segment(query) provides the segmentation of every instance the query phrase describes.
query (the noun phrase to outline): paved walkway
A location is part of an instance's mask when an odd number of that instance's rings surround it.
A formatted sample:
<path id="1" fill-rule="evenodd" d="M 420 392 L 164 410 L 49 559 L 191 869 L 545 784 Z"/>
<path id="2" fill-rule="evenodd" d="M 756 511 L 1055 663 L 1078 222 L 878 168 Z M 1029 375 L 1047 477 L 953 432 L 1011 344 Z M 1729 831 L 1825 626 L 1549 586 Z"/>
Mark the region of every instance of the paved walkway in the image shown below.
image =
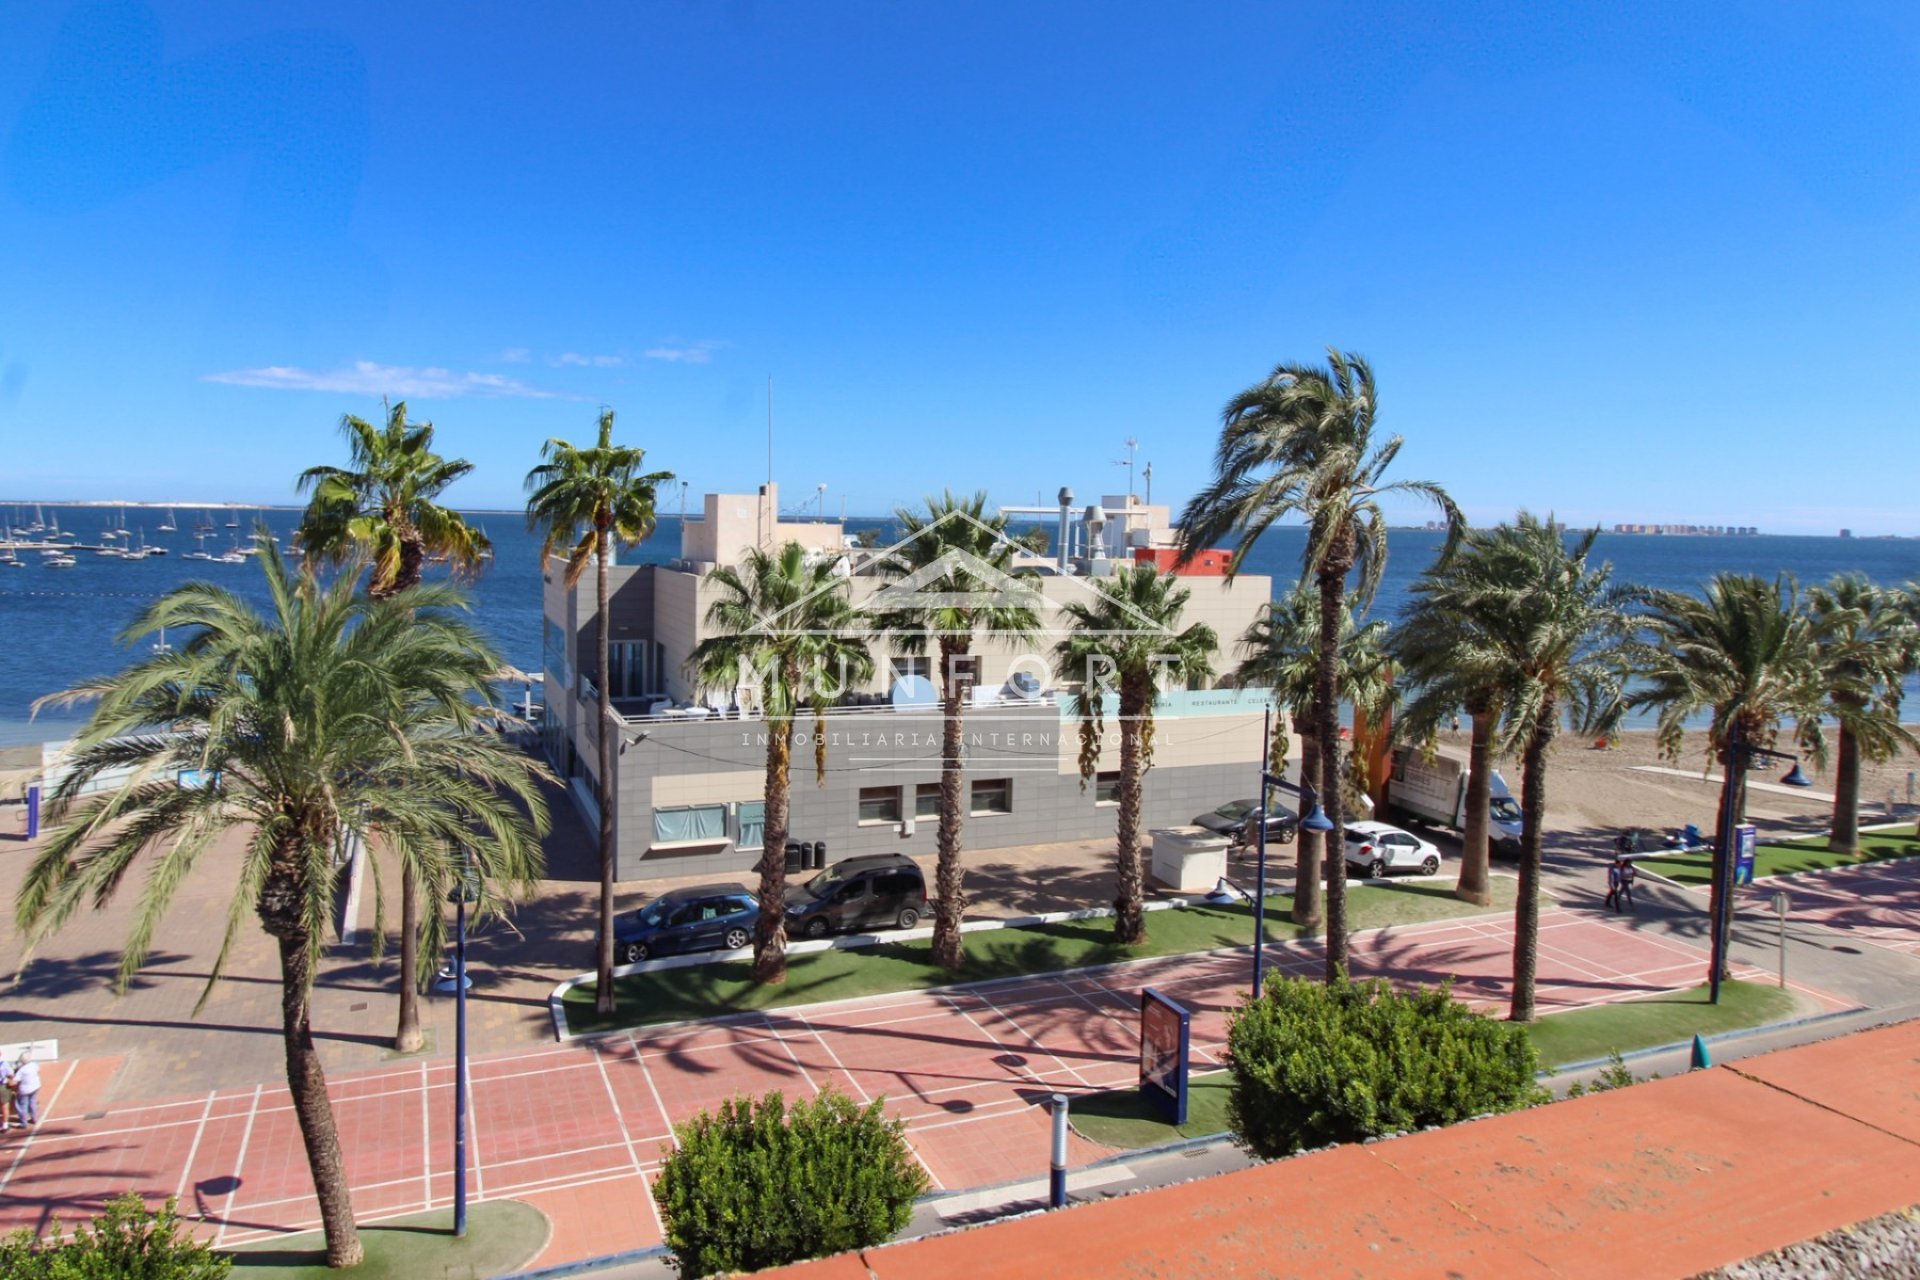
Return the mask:
<path id="1" fill-rule="evenodd" d="M 1138 989 L 1151 984 L 1191 1007 L 1196 1070 L 1219 1065 L 1228 1011 L 1242 999 L 1250 976 L 1250 951 L 1242 949 L 932 992 L 904 993 L 619 1034 L 586 1043 L 482 1056 L 472 1062 L 471 1193 L 477 1200 L 512 1196 L 539 1205 L 556 1223 L 542 1266 L 652 1245 L 662 1238 L 648 1189 L 678 1122 L 735 1095 L 777 1088 L 801 1095 L 832 1086 L 862 1101 L 885 1096 L 889 1113 L 908 1121 L 910 1138 L 936 1189 L 952 1191 L 1044 1175 L 1049 1138 L 1043 1098 L 1055 1091 L 1076 1095 L 1131 1084 L 1137 1077 Z M 318 1221 L 289 1097 L 279 1084 L 217 1089 L 156 1103 L 122 1105 L 106 1100 L 118 1063 L 89 1059 L 48 1073 L 46 1124 L 0 1151 L 0 1230 L 80 1217 L 129 1187 L 153 1198 L 175 1193 L 220 1245 L 236 1245 Z M 358 1214 L 364 1222 L 444 1206 L 451 1200 L 452 1063 L 434 1059 L 337 1077 L 332 1088 Z M 1564 1010 L 1697 983 L 1704 958 L 1684 944 L 1609 919 L 1554 910 L 1542 914 L 1541 1007 Z M 1453 977 L 1468 1001 L 1505 1006 L 1512 940 L 1510 920 L 1504 915 L 1384 929 L 1353 938 L 1353 971 L 1418 983 Z M 1317 944 L 1285 943 L 1268 948 L 1273 970 L 1318 975 L 1324 962 Z M 1075 1138 L 1072 1161 L 1079 1166 L 1109 1153 Z"/>
<path id="2" fill-rule="evenodd" d="M 1920 1055 L 1920 1023 L 1909 1023 L 1576 1100 L 1364 1146 L 1347 1146 L 1120 1199 L 768 1272 L 792 1280 L 931 1280 L 1001 1274 L 1059 1277 L 1394 1277 L 1473 1276 L 1678 1280 L 1920 1202 L 1920 1095 L 1913 1090 L 1913 1064 Z"/>

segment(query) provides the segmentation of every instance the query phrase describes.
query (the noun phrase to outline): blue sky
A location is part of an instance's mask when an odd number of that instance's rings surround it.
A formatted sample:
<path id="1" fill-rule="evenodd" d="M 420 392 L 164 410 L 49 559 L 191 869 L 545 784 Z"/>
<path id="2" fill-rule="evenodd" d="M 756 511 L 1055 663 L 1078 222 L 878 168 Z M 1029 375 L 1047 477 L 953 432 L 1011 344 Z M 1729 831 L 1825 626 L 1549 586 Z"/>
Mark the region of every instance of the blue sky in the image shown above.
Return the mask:
<path id="1" fill-rule="evenodd" d="M 299 469 L 343 457 L 336 421 L 401 396 L 478 470 L 454 495 L 471 506 L 513 505 L 542 438 L 589 438 L 600 403 L 619 411 L 620 436 L 701 491 L 750 488 L 765 476 L 766 379 L 774 379 L 775 474 L 794 503 L 827 484 L 827 508 L 873 513 L 950 485 L 1028 503 L 1039 493 L 1123 491 L 1126 437 L 1153 466 L 1155 500 L 1181 501 L 1205 480 L 1221 404 L 1280 361 L 1317 359 L 1329 343 L 1367 353 L 1381 380 L 1382 426 L 1407 436 L 1398 474 L 1441 481 L 1483 521 L 1527 505 L 1574 519 L 1754 523 L 1770 531 L 1920 533 L 1913 475 L 1920 358 L 1920 11 L 1909 5 L 957 4 L 729 2 L 620 5 L 10 5 L 0 12 L 0 497 L 288 501 Z"/>

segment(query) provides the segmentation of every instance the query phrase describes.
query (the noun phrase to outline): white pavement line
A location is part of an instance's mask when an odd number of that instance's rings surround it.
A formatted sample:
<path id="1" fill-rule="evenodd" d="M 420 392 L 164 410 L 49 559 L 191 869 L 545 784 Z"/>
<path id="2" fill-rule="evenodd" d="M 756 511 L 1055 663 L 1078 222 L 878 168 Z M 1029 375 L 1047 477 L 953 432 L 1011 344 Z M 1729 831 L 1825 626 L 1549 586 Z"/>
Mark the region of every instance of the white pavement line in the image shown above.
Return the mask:
<path id="1" fill-rule="evenodd" d="M 424 1059 L 418 1065 L 420 1081 L 418 1093 L 420 1107 L 422 1150 L 422 1204 L 424 1209 L 432 1209 L 433 1201 L 431 1185 L 432 1149 L 430 1135 L 430 1093 L 426 1063 Z"/>
<path id="2" fill-rule="evenodd" d="M 474 1104 L 475 1100 L 472 1077 L 470 1068 L 465 1071 L 466 1132 L 467 1146 L 473 1166 L 473 1192 L 476 1199 L 483 1197 L 485 1193 L 482 1150 L 480 1140 L 478 1119 L 479 1113 Z M 456 1072 L 468 1064 L 456 1063 Z"/>
<path id="3" fill-rule="evenodd" d="M 642 1073 L 664 1123 L 668 1126 L 668 1137 L 674 1148 L 678 1151 L 680 1144 L 674 1123 L 642 1054 L 638 1053 L 636 1045 L 635 1067 Z"/>
<path id="4" fill-rule="evenodd" d="M 836 1069 L 841 1073 L 858 1096 L 862 1104 L 870 1103 L 872 1099 L 826 1040 L 818 1027 L 801 1017 L 800 1022 L 809 1029 L 816 1042 L 832 1061 Z"/>
<path id="5" fill-rule="evenodd" d="M 1053 1059 L 1057 1065 L 1070 1073 L 1084 1086 L 1091 1087 L 1074 1066 L 1061 1057 L 1059 1053 L 1045 1045 L 1042 1041 L 1020 1025 L 1006 1009 L 990 1001 L 982 1000 L 987 1006 L 1017 1032 L 1028 1040 L 1035 1050 Z"/>
<path id="6" fill-rule="evenodd" d="M 607 1097 L 620 1131 L 623 1145 L 628 1157 L 636 1172 L 640 1172 L 640 1162 L 633 1148 L 633 1140 L 618 1099 L 611 1086 L 611 1082 L 606 1069 L 604 1056 L 596 1052 L 596 1060 Z"/>
<path id="7" fill-rule="evenodd" d="M 234 1185 L 227 1193 L 226 1202 L 221 1211 L 221 1221 L 213 1242 L 213 1247 L 218 1248 L 225 1236 L 241 1184 L 241 1179 L 258 1109 L 259 1100 L 265 1085 L 256 1085 L 249 1110 L 241 1144 L 235 1160 L 233 1176 Z"/>
<path id="8" fill-rule="evenodd" d="M 193 1141 L 190 1146 L 175 1195 L 175 1199 L 184 1199 L 197 1155 L 198 1148 L 201 1143 L 214 1101 L 218 1091 L 210 1089 Z"/>
<path id="9" fill-rule="evenodd" d="M 988 1041 L 991 1046 L 1002 1051 L 1007 1055 L 1025 1058 L 1027 1055 L 1020 1053 L 1015 1046 L 1010 1045 L 994 1035 L 978 1022 L 971 1013 L 954 1005 L 954 1009 Z M 1026 1078 L 1038 1080 L 1038 1076 L 1031 1071 L 1023 1073 Z M 999 1082 L 983 1079 L 977 1083 L 993 1084 Z M 1022 1075 L 1013 1075 L 1013 1080 L 1021 1079 Z M 1011 1068 L 1004 1068 L 1011 1075 L 1013 1074 Z M 993 1065 L 1000 1066 L 996 1061 Z M 924 1092 L 921 1096 L 927 1096 Z M 1056 1062 L 1060 1061 L 1056 1058 Z"/>
<path id="10" fill-rule="evenodd" d="M 1049 1180 L 1033 1180 L 1000 1187 L 962 1193 L 941 1200 L 935 1205 L 936 1213 L 946 1221 L 993 1205 L 1012 1204 L 1043 1198 L 1049 1193 Z M 1134 1171 L 1123 1164 L 1084 1169 L 1068 1173 L 1066 1183 L 1068 1191 L 1073 1192 L 1107 1186 L 1134 1178 Z"/>
<path id="11" fill-rule="evenodd" d="M 928 1132 L 1016 1116 L 1031 1110 L 1036 1104 L 1017 1098 L 1004 1100 L 963 1116 L 938 1118 L 942 1113 L 931 1112 L 924 1116 L 909 1118 L 907 1122 L 909 1134 L 916 1132 Z"/>
<path id="12" fill-rule="evenodd" d="M 4 1190 L 31 1147 L 39 1136 L 41 1127 L 52 1115 L 65 1086 L 77 1072 L 79 1064 L 76 1060 L 55 1088 L 44 1110 L 40 1112 L 38 1122 L 28 1128 L 28 1134 L 4 1174 L 0 1176 L 0 1192 Z"/>
<path id="13" fill-rule="evenodd" d="M 819 1085 L 812 1077 L 793 1049 L 790 1037 L 782 1036 L 777 1038 L 778 1042 L 787 1053 L 790 1059 L 816 1096 L 820 1094 L 821 1090 Z"/>

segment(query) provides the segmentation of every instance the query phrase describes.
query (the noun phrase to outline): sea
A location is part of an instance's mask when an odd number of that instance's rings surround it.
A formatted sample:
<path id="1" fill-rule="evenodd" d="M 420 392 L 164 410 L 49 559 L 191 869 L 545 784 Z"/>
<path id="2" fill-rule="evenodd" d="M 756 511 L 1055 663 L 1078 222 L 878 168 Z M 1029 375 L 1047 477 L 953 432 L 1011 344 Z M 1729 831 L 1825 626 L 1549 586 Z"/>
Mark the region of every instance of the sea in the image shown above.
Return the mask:
<path id="1" fill-rule="evenodd" d="M 81 549 L 70 568 L 49 568 L 33 549 L 18 552 L 25 568 L 0 568 L 0 746 L 63 740 L 85 716 L 81 709 L 32 711 L 36 699 L 122 668 L 146 654 L 150 640 L 129 643 L 121 634 L 147 604 L 187 581 L 215 581 L 265 608 L 263 572 L 256 563 L 228 564 L 182 558 L 198 546 L 214 555 L 246 544 L 257 520 L 289 547 L 301 513 L 296 509 L 174 509 L 176 532 L 159 532 L 169 513 L 156 507 L 42 506 L 39 515 L 89 547 L 101 545 L 106 529 L 125 527 L 129 544 L 163 546 L 169 555 L 135 560 L 102 557 Z M 1716 572 L 1792 573 L 1804 584 L 1854 570 L 1885 586 L 1920 580 L 1920 540 L 1789 536 L 1712 537 L 1601 534 L 1595 555 L 1614 564 L 1615 581 L 1693 592 Z M 466 517 L 485 531 L 494 546 L 494 558 L 467 583 L 475 620 L 497 645 L 505 662 L 530 673 L 540 669 L 542 584 L 537 541 L 518 512 L 473 512 Z M 1370 616 L 1393 620 L 1405 606 L 1410 584 L 1434 558 L 1443 540 L 1439 532 L 1409 529 L 1391 532 L 1385 574 Z M 1273 576 L 1276 593 L 1288 590 L 1299 575 L 1305 530 L 1287 526 L 1269 531 L 1249 553 L 1243 571 Z M 678 557 L 679 517 L 664 514 L 654 535 L 639 547 L 622 549 L 621 562 L 664 562 Z M 894 526 L 886 518 L 847 518 L 848 533 L 875 527 L 884 539 Z M 35 507 L 0 507 L 0 524 L 31 524 Z M 512 699 L 523 690 L 502 689 Z"/>

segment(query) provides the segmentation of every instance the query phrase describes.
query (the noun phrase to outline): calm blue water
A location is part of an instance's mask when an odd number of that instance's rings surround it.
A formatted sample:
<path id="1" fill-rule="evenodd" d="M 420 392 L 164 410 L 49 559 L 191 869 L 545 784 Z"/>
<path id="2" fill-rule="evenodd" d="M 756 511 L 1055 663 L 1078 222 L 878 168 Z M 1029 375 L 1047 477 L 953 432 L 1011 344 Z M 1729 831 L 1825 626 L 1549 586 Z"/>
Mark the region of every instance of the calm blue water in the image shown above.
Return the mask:
<path id="1" fill-rule="evenodd" d="M 29 722 L 32 700 L 86 678 L 119 669 L 134 657 L 115 637 L 145 604 L 190 579 L 217 581 L 265 605 L 260 569 L 252 563 L 230 566 L 180 558 L 196 546 L 191 527 L 204 518 L 199 511 L 177 510 L 180 532 L 159 534 L 164 511 L 128 507 L 123 516 L 130 531 L 144 527 L 147 542 L 168 547 L 170 555 L 129 562 L 80 552 L 72 569 L 45 569 L 37 552 L 23 553 L 26 569 L 0 569 L 0 745 L 66 737 L 77 715 L 47 713 Z M 1804 582 L 1822 581 L 1838 572 L 1859 570 L 1878 583 L 1893 585 L 1920 578 L 1920 540 L 1848 540 L 1816 537 L 1698 538 L 1602 536 L 1598 553 L 1615 564 L 1617 580 L 1690 591 L 1721 569 L 1763 573 L 1791 571 Z M 541 586 L 535 541 L 515 514 L 481 514 L 469 517 L 484 526 L 496 546 L 495 560 L 472 586 L 477 619 L 511 664 L 526 670 L 539 670 Z M 1402 530 L 1391 535 L 1389 564 L 1373 614 L 1390 619 L 1398 615 L 1412 579 L 1430 562 L 1442 539 L 1435 533 Z M 1291 527 L 1271 532 L 1247 559 L 1247 572 L 1271 574 L 1282 591 L 1298 577 L 1304 532 Z M 90 545 L 120 513 L 100 508 L 46 507 L 43 512 Z M 622 559 L 662 562 L 678 554 L 678 518 L 664 515 L 654 539 Z M 245 534 L 256 516 L 215 511 L 206 549 L 217 554 Z M 298 511 L 260 512 L 285 546 L 298 520 Z M 886 522 L 849 519 L 850 531 Z M 0 522 L 14 523 L 14 509 L 0 507 Z M 227 519 L 237 519 L 245 528 L 227 529 Z"/>

